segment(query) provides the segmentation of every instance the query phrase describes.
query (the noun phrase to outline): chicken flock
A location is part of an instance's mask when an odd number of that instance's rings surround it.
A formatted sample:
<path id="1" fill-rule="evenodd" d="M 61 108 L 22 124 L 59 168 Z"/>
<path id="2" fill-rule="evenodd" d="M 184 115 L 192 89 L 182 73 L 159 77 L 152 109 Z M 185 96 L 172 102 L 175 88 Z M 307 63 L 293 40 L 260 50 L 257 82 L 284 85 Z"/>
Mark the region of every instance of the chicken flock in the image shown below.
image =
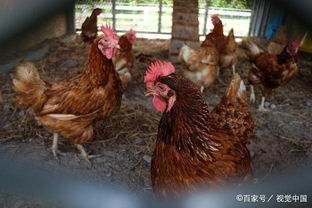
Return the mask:
<path id="1" fill-rule="evenodd" d="M 250 154 L 247 145 L 251 142 L 254 126 L 249 104 L 255 102 L 254 86 L 262 86 L 262 100 L 258 110 L 267 111 L 264 107 L 265 98 L 272 90 L 289 82 L 297 73 L 298 69 L 296 56 L 300 42 L 297 37 L 290 41 L 278 54 L 274 54 L 262 51 L 256 44 L 250 41 L 245 42 L 252 66 L 249 70 L 248 81 L 251 91 L 249 100 L 244 82 L 236 71 L 236 66 L 238 59 L 236 54 L 237 46 L 233 28 L 226 37 L 223 32 L 223 24 L 218 15 L 212 15 L 211 19 L 214 27 L 204 40 L 199 48 L 193 49 L 186 45 L 181 48 L 179 55 L 179 60 L 184 66 L 183 76 L 177 73 L 173 64 L 166 61 L 155 61 L 149 65 L 144 80 L 146 87 L 145 96 L 153 96 L 152 103 L 156 110 L 162 113 L 151 165 L 151 178 L 154 191 L 162 197 L 179 197 L 207 187 L 211 189 L 225 186 L 231 183 L 239 184 L 250 181 L 252 177 L 252 166 Z M 81 37 L 83 41 L 91 44 L 87 63 L 83 72 L 67 81 L 56 83 L 49 82 L 42 80 L 34 64 L 27 62 L 19 64 L 16 68 L 13 80 L 13 87 L 17 94 L 17 103 L 32 112 L 37 121 L 53 134 L 52 152 L 55 157 L 62 153 L 58 150 L 58 138 L 61 136 L 71 141 L 77 148 L 85 160 L 91 165 L 90 159 L 93 155 L 88 155 L 82 144 L 92 139 L 95 122 L 109 117 L 117 113 L 121 105 L 123 92 L 131 80 L 134 67 L 135 56 L 132 51 L 132 46 L 136 41 L 136 32 L 132 30 L 118 38 L 111 26 L 101 26 L 102 35 L 97 38 L 97 16 L 101 13 L 101 9 L 95 9 L 92 13 L 91 17 L 87 18 L 82 27 Z M 229 67 L 232 69 L 233 77 L 219 104 L 210 113 L 202 92 L 222 77 L 222 71 Z"/>

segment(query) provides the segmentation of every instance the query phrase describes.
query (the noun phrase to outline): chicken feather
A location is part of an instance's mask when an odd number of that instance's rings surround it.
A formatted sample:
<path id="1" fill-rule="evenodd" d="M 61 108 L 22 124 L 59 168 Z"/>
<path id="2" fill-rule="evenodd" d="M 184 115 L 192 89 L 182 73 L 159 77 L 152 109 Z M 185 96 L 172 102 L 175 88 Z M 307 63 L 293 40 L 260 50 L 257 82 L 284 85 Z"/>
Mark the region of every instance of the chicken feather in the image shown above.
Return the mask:
<path id="1" fill-rule="evenodd" d="M 91 139 L 93 135 L 93 125 L 95 121 L 109 117 L 119 110 L 121 103 L 122 89 L 121 82 L 112 62 L 112 60 L 106 57 L 100 47 L 102 39 L 111 40 L 103 36 L 92 44 L 89 55 L 88 63 L 84 71 L 79 75 L 67 81 L 56 83 L 51 83 L 41 80 L 35 65 L 29 62 L 23 63 L 17 66 L 15 76 L 13 80 L 13 86 L 17 94 L 17 101 L 20 105 L 32 110 L 37 120 L 44 126 L 52 132 L 57 135 L 59 134 L 68 139 L 73 143 L 77 145 L 83 144 Z M 113 53 L 114 48 L 105 48 L 106 51 L 110 50 L 109 54 Z M 109 28 L 104 28 L 104 33 L 110 34 Z M 76 147 L 83 150 L 83 154 L 86 154 L 81 145 Z M 112 44 L 117 43 L 112 35 Z M 57 140 L 57 136 L 55 136 L 54 147 Z M 54 155 L 56 150 L 54 149 Z"/>
<path id="2" fill-rule="evenodd" d="M 153 190 L 160 195 L 167 198 L 180 197 L 186 194 L 205 188 L 213 189 L 222 187 L 232 183 L 241 183 L 249 180 L 252 174 L 251 160 L 249 152 L 246 146 L 250 139 L 250 134 L 253 129 L 253 125 L 246 99 L 246 89 L 238 74 L 233 79 L 220 104 L 210 113 L 201 93 L 193 82 L 173 72 L 166 74 L 164 69 L 173 66 L 165 62 L 161 62 L 150 66 L 147 72 L 145 82 L 147 86 L 147 93 L 152 95 L 161 102 L 167 105 L 166 109 L 162 109 L 163 113 L 159 123 L 156 144 L 152 158 L 151 171 L 151 175 Z M 174 100 L 173 107 L 169 106 L 169 100 Z M 213 122 L 219 122 L 225 120 L 225 123 L 213 124 Z M 237 120 L 234 115 L 242 115 Z M 251 121 L 247 128 L 244 126 Z M 157 108 L 158 102 L 153 104 Z"/>
<path id="3" fill-rule="evenodd" d="M 248 80 L 251 85 L 252 92 L 251 95 L 251 101 L 255 103 L 255 97 L 253 89 L 253 86 L 261 84 L 263 86 L 262 95 L 262 100 L 258 110 L 267 111 L 264 107 L 265 96 L 267 96 L 275 89 L 288 83 L 299 71 L 297 64 L 297 60 L 296 56 L 300 43 L 299 39 L 295 39 L 291 41 L 286 45 L 281 53 L 277 55 L 266 53 L 259 49 L 257 45 L 250 41 L 246 41 L 246 44 L 249 51 L 250 59 L 252 66 L 248 74 Z"/>

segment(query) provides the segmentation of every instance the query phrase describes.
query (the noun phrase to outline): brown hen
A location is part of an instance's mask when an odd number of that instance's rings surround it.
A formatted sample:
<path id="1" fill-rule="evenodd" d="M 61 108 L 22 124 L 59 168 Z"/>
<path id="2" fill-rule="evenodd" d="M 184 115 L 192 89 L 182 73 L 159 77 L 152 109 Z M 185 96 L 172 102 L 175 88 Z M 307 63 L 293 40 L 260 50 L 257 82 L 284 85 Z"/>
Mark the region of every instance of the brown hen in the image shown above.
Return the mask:
<path id="1" fill-rule="evenodd" d="M 196 49 L 193 49 L 185 44 L 180 50 L 179 53 L 179 60 L 186 66 L 184 69 L 184 76 L 192 81 L 199 86 L 203 93 L 204 89 L 210 87 L 214 82 L 217 77 L 217 68 L 219 60 L 219 54 L 215 45 L 212 41 L 206 43 L 205 47 L 200 47 Z"/>
<path id="2" fill-rule="evenodd" d="M 233 76 L 235 73 L 235 68 L 237 61 L 237 56 L 236 52 L 237 46 L 235 39 L 234 32 L 232 28 L 227 36 L 226 37 L 223 33 L 223 24 L 221 20 L 218 16 L 219 15 L 212 15 L 211 19 L 214 26 L 213 30 L 208 34 L 207 34 L 205 39 L 202 43 L 201 46 L 203 47 L 207 46 L 210 42 L 214 42 L 216 45 L 217 49 L 219 53 L 219 64 L 218 64 L 220 68 L 225 68 L 231 66 L 232 68 Z M 219 68 L 218 71 L 219 73 Z"/>
<path id="3" fill-rule="evenodd" d="M 102 13 L 102 9 L 97 8 L 93 10 L 91 16 L 86 18 L 82 25 L 81 32 L 81 37 L 84 43 L 85 42 L 91 43 L 96 39 L 98 30 L 97 23 L 97 16 L 101 14 Z"/>
<path id="4" fill-rule="evenodd" d="M 265 100 L 265 96 L 268 96 L 272 90 L 277 88 L 286 84 L 298 73 L 299 69 L 297 65 L 297 59 L 296 57 L 300 43 L 299 39 L 295 39 L 286 45 L 283 50 L 279 55 L 275 55 L 263 52 L 251 41 L 247 42 L 250 54 L 250 58 L 252 65 L 248 75 L 248 80 L 251 85 L 251 90 L 250 101 L 255 103 L 254 85 L 259 85 L 260 83 L 263 87 L 262 92 L 262 99 L 259 108 L 260 111 L 269 111 L 264 106 Z"/>
<path id="5" fill-rule="evenodd" d="M 226 130 L 229 134 L 238 136 L 244 144 L 249 144 L 251 138 L 253 134 L 254 124 L 247 99 L 247 94 L 240 77 L 238 74 L 235 74 L 231 82 L 230 86 L 227 90 L 225 94 L 222 98 L 220 103 L 216 106 L 210 114 L 210 125 L 215 129 Z M 238 91 L 241 94 L 237 95 Z M 241 89 L 241 91 L 238 90 Z"/>
<path id="6" fill-rule="evenodd" d="M 252 173 L 250 156 L 246 144 L 249 140 L 249 129 L 244 129 L 245 122 L 250 122 L 249 110 L 242 106 L 247 106 L 245 91 L 245 86 L 237 74 L 229 87 L 229 88 L 220 105 L 228 106 L 239 115 L 241 111 L 247 111 L 246 121 L 243 115 L 236 124 L 235 117 L 233 122 L 233 113 L 219 106 L 214 111 L 221 111 L 225 110 L 226 112 L 216 112 L 209 114 L 208 107 L 196 85 L 179 75 L 175 74 L 175 70 L 172 64 L 168 62 L 156 62 L 149 67 L 144 80 L 147 86 L 146 95 L 154 95 L 153 102 L 155 108 L 163 113 L 159 124 L 156 145 L 152 158 L 151 173 L 152 184 L 155 192 L 164 197 L 179 197 L 185 194 L 198 190 L 203 187 L 213 188 L 222 187 L 230 183 L 239 183 L 249 179 Z M 224 124 L 213 124 L 210 122 L 217 122 L 221 120 L 226 120 Z"/>
<path id="7" fill-rule="evenodd" d="M 128 85 L 132 78 L 131 74 L 134 66 L 135 57 L 132 50 L 132 46 L 136 41 L 136 33 L 135 31 L 131 29 L 130 31 L 120 37 L 119 40 L 118 45 L 119 43 L 120 48 L 117 52 L 116 56 L 113 59 L 114 65 L 115 63 L 115 68 L 119 75 L 122 82 L 123 87 L 124 89 Z"/>
<path id="8" fill-rule="evenodd" d="M 121 102 L 122 90 L 121 82 L 117 73 L 114 68 L 111 58 L 115 53 L 117 42 L 117 38 L 111 28 L 102 27 L 104 35 L 97 40 L 92 44 L 90 49 L 88 63 L 83 72 L 79 75 L 69 80 L 58 83 L 49 83 L 42 80 L 35 66 L 31 63 L 23 63 L 17 66 L 15 77 L 13 81 L 14 88 L 17 93 L 17 102 L 25 108 L 32 110 L 37 120 L 45 127 L 54 133 L 52 149 L 55 158 L 59 152 L 58 147 L 58 134 L 70 140 L 80 150 L 83 157 L 89 162 L 87 154 L 82 145 L 91 139 L 93 135 L 93 125 L 95 121 L 111 116 L 119 110 Z"/>

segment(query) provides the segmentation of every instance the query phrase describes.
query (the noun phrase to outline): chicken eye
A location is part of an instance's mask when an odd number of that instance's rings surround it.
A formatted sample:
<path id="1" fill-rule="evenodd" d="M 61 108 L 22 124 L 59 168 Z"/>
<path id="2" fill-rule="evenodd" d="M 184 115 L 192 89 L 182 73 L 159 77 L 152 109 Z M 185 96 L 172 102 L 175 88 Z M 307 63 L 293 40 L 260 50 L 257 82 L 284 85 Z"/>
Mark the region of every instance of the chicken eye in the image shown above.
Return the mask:
<path id="1" fill-rule="evenodd" d="M 167 95 L 168 96 L 170 97 L 174 95 L 174 93 L 170 90 Z"/>
<path id="2" fill-rule="evenodd" d="M 171 74 L 166 77 L 170 78 L 173 78 L 173 74 Z"/>

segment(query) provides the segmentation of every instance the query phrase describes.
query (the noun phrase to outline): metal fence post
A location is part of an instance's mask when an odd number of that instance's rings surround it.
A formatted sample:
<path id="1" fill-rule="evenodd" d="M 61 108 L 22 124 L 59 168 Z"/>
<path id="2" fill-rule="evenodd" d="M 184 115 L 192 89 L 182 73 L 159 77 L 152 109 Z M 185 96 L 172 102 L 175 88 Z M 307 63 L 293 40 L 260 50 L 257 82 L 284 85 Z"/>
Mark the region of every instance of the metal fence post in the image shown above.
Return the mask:
<path id="1" fill-rule="evenodd" d="M 116 1 L 114 0 L 112 0 L 112 26 L 115 31 L 116 29 L 116 12 L 115 10 L 116 6 Z"/>
<path id="2" fill-rule="evenodd" d="M 204 20 L 203 33 L 204 37 L 206 34 L 206 29 L 207 25 L 206 27 L 207 23 L 208 13 L 209 0 L 206 0 L 205 9 L 205 15 Z"/>
<path id="3" fill-rule="evenodd" d="M 162 20 L 162 0 L 159 0 L 159 10 L 158 25 L 158 32 L 160 33 L 161 32 Z"/>
<path id="4" fill-rule="evenodd" d="M 249 29 L 248 36 L 254 36 L 255 24 L 256 21 L 255 20 L 256 15 L 258 10 L 256 9 L 259 1 L 258 0 L 254 0 L 253 3 L 251 15 L 250 20 Z"/>
<path id="5" fill-rule="evenodd" d="M 75 3 L 73 0 L 72 2 L 68 8 L 67 9 L 66 22 L 67 20 L 67 33 L 70 34 L 74 34 L 76 30 L 75 29 Z"/>

